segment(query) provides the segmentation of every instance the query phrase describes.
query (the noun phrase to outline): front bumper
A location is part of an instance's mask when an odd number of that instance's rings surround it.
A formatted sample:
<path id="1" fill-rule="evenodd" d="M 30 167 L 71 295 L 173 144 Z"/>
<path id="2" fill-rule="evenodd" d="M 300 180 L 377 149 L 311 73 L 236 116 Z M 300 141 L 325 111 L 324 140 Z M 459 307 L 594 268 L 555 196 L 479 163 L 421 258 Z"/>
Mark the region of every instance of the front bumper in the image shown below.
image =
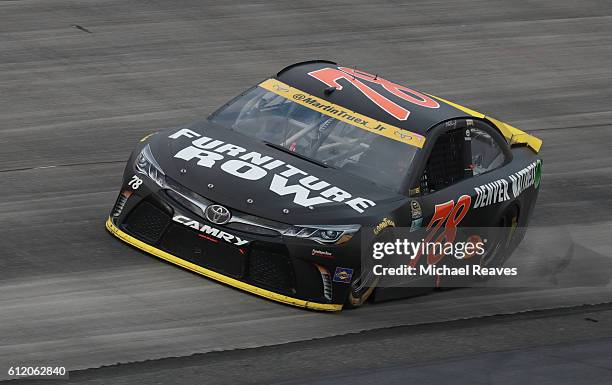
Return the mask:
<path id="1" fill-rule="evenodd" d="M 252 285 L 195 264 L 177 257 L 169 253 L 148 244 L 131 236 L 117 227 L 109 217 L 106 222 L 106 227 L 110 233 L 127 243 L 150 254 L 174 264 L 190 270 L 204 276 L 257 295 L 276 301 L 290 305 L 316 310 L 327 311 L 338 311 L 344 307 L 340 304 L 330 304 L 320 303 L 294 298 Z"/>

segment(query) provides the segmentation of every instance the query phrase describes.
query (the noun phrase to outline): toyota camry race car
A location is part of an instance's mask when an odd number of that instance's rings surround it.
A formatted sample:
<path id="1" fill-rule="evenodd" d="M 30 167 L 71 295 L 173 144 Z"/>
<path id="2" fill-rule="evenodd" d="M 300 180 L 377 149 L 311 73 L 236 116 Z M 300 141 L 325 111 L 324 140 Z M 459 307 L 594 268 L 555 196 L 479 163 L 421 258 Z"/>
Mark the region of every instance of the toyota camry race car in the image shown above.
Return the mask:
<path id="1" fill-rule="evenodd" d="M 296 63 L 242 93 L 201 122 L 153 133 L 142 139 L 128 160 L 120 193 L 106 223 L 107 230 L 124 241 L 155 256 L 221 282 L 276 301 L 312 309 L 333 311 L 361 305 L 375 291 L 376 283 L 367 269 L 361 267 L 362 234 L 380 237 L 391 227 L 438 229 L 445 226 L 508 227 L 525 226 L 536 202 L 541 174 L 540 140 L 503 122 L 435 96 L 419 92 L 365 72 L 321 60 Z M 517 244 L 506 239 L 502 246 L 507 248 Z M 502 263 L 490 255 L 488 263 Z"/>

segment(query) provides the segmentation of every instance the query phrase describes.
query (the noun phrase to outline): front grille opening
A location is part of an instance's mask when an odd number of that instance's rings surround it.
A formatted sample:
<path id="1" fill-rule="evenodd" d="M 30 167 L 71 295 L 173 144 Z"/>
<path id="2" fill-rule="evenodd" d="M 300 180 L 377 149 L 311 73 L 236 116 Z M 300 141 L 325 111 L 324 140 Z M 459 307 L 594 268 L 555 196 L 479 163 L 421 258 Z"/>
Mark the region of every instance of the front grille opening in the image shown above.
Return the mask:
<path id="1" fill-rule="evenodd" d="M 148 243 L 155 244 L 158 242 L 166 228 L 170 222 L 170 215 L 169 215 L 155 205 L 146 201 L 144 201 L 137 205 L 135 209 L 130 212 L 125 221 L 123 226 L 127 232 Z"/>
<path id="2" fill-rule="evenodd" d="M 172 223 L 164 235 L 160 243 L 160 248 L 182 259 L 208 269 L 236 278 L 243 278 L 246 264 L 246 250 L 237 247 L 223 241 L 178 224 Z"/>
<path id="3" fill-rule="evenodd" d="M 249 256 L 249 276 L 251 280 L 259 285 L 278 291 L 295 294 L 295 280 L 293 267 L 289 258 L 287 255 L 276 252 L 270 250 L 253 248 Z"/>

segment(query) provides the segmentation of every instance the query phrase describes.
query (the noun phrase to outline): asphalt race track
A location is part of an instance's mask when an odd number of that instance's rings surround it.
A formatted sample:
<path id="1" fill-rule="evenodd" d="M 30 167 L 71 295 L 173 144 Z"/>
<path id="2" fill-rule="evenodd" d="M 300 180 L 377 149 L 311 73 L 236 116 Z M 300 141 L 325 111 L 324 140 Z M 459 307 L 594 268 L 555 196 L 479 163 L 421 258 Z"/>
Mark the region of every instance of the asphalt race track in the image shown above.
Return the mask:
<path id="1" fill-rule="evenodd" d="M 325 2 L 229 2 L 205 4 L 201 1 L 77 1 L 0 1 L 0 370 L 0 379 L 6 378 L 5 367 L 19 363 L 56 363 L 75 369 L 233 349 L 283 344 L 380 328 L 612 302 L 612 284 L 609 280 L 594 286 L 509 289 L 460 289 L 375 305 L 336 314 L 324 314 L 288 307 L 235 290 L 155 259 L 125 245 L 107 233 L 103 224 L 117 195 L 124 163 L 135 143 L 147 133 L 202 118 L 242 90 L 292 62 L 326 57 L 492 114 L 543 139 L 544 170 L 541 193 L 531 226 L 565 226 L 577 244 L 599 254 L 610 255 L 612 218 L 612 2 L 606 1 L 543 0 L 526 2 L 466 0 L 456 2 L 414 1 L 409 4 L 367 1 Z M 581 265 L 579 255 L 570 262 Z"/>

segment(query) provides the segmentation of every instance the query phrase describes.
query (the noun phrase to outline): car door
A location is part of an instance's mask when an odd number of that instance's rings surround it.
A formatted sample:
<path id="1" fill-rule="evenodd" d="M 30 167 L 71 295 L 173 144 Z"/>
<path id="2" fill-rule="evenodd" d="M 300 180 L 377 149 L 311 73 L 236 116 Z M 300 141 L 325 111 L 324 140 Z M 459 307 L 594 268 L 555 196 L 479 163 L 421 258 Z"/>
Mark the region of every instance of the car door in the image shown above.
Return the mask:
<path id="1" fill-rule="evenodd" d="M 470 165 L 471 159 L 468 131 L 463 121 L 455 120 L 434 128 L 429 148 L 426 148 L 426 157 L 417 182 L 420 193 L 420 203 L 423 214 L 423 227 L 430 227 L 438 225 L 443 227 L 463 224 L 478 225 L 477 221 L 469 216 L 470 207 L 475 195 Z"/>
<path id="2" fill-rule="evenodd" d="M 478 188 L 503 174 L 503 167 L 511 161 L 511 154 L 499 133 L 485 122 L 468 119 L 457 119 L 439 125 L 433 128 L 421 162 L 422 166 L 418 171 L 417 176 L 410 191 L 417 191 L 417 200 L 422 208 L 424 226 L 429 225 L 432 220 L 438 220 L 442 214 L 448 213 L 447 220 L 452 219 L 452 224 L 476 227 L 494 226 L 497 222 L 493 215 L 474 215 L 472 208 L 477 202 L 479 206 L 487 205 Z M 488 200 L 488 205 L 503 201 L 504 197 L 503 191 L 496 190 L 497 195 L 494 199 Z M 450 218 L 450 212 L 455 214 Z"/>
<path id="3" fill-rule="evenodd" d="M 444 240 L 452 242 L 455 238 L 457 227 L 488 227 L 497 225 L 496 215 L 488 210 L 477 212 L 472 209 L 477 200 L 483 198 L 478 193 L 477 187 L 492 177 L 503 166 L 509 162 L 508 153 L 495 135 L 495 131 L 484 122 L 467 119 L 458 119 L 443 123 L 433 128 L 427 144 L 423 151 L 421 166 L 412 182 L 410 190 L 412 214 L 412 230 L 419 229 L 419 236 L 428 241 Z M 428 264 L 437 262 L 436 258 L 428 258 Z"/>

